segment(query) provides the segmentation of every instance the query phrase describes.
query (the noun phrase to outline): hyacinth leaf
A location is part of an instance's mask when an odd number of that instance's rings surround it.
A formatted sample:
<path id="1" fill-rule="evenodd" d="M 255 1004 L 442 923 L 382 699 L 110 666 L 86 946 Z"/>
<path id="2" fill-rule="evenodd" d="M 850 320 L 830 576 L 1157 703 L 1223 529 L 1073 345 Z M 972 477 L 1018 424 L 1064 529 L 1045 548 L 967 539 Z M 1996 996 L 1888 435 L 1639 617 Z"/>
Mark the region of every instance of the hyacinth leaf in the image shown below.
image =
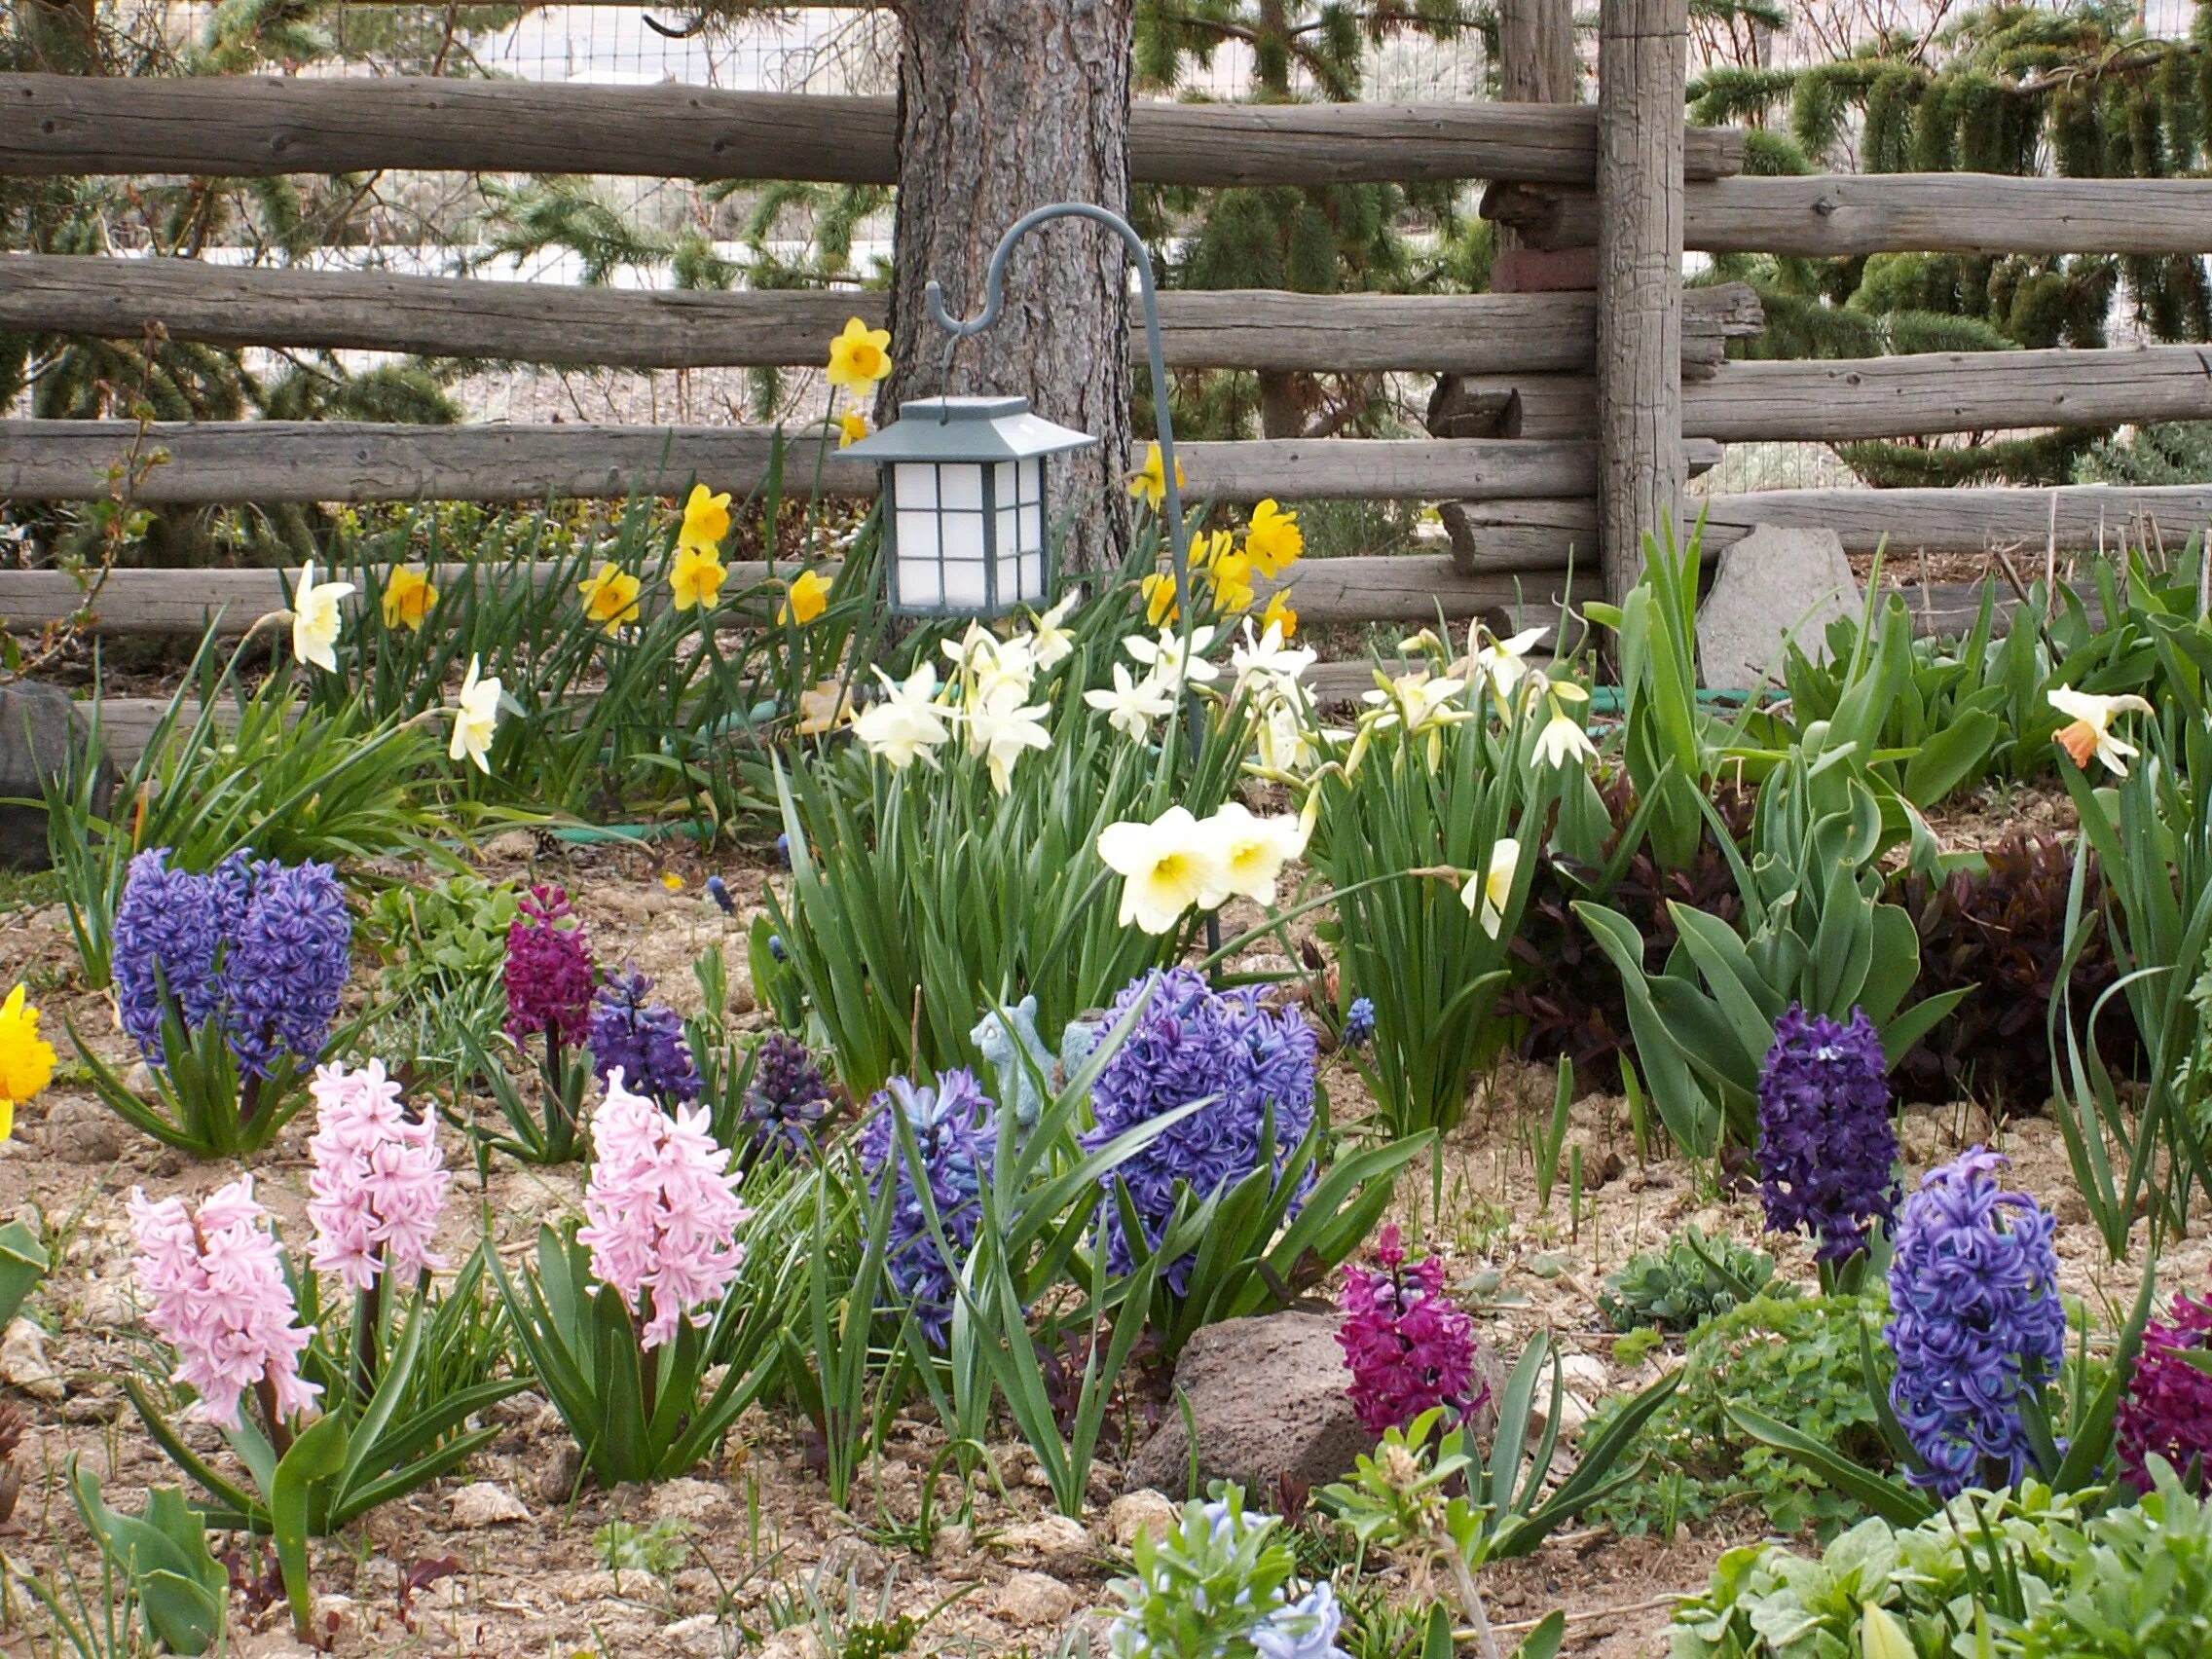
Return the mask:
<path id="1" fill-rule="evenodd" d="M 1636 1048 L 1649 1095 L 1673 1140 L 1689 1156 L 1710 1156 L 1716 1147 L 1721 1115 L 1671 1039 L 1653 1002 L 1643 974 L 1643 937 L 1627 916 L 1601 904 L 1579 900 L 1570 906 L 1616 968 L 1622 983 Z"/>
<path id="2" fill-rule="evenodd" d="M 1788 1005 L 1755 971 L 1739 936 L 1731 926 L 1718 918 L 1672 901 L 1668 908 L 1678 929 L 1682 946 L 1699 969 L 1714 999 L 1737 1035 L 1739 1045 L 1748 1052 L 1761 1052 L 1771 1043 L 1774 1025 Z"/>
<path id="3" fill-rule="evenodd" d="M 2154 1264 L 2144 1272 L 2130 1315 L 2117 1341 L 2111 1364 L 2097 1389 L 2084 1402 L 2078 1402 L 2069 1428 L 2069 1443 L 2052 1478 L 2054 1489 L 2062 1493 L 2083 1491 L 2102 1479 L 2113 1445 L 2115 1423 L 2126 1382 L 2133 1377 L 2153 1307 L 2157 1274 Z M 2202 1361 L 2204 1354 L 2175 1349 L 2194 1364 Z"/>
<path id="4" fill-rule="evenodd" d="M 1426 1624 L 1420 1659 L 1454 1659 L 1456 1648 L 1453 1622 L 1448 1609 L 1443 1604 L 1432 1605 Z"/>
<path id="5" fill-rule="evenodd" d="M 204 1518 L 191 1510 L 173 1487 L 151 1491 L 142 1518 L 120 1514 L 104 1504 L 97 1480 L 72 1457 L 69 1468 L 70 1489 L 80 1513 L 104 1553 L 136 1594 L 147 1634 L 180 1655 L 196 1656 L 205 1652 L 221 1636 L 230 1588 L 228 1574 L 206 1547 Z"/>
<path id="6" fill-rule="evenodd" d="M 1631 1465 L 1615 1473 L 1614 1466 L 1639 1438 L 1645 1424 L 1676 1393 L 1685 1373 L 1678 1366 L 1641 1391 L 1606 1425 L 1604 1430 L 1580 1451 L 1575 1470 L 1542 1504 L 1530 1511 L 1522 1528 L 1510 1538 L 1511 1554 L 1526 1554 L 1558 1527 L 1635 1481 L 1646 1460 L 1641 1455 Z"/>
<path id="7" fill-rule="evenodd" d="M 0 1227 L 0 1329 L 5 1329 L 50 1266 L 48 1252 L 23 1222 L 13 1218 Z"/>
<path id="8" fill-rule="evenodd" d="M 313 1593 L 308 1556 L 312 1489 L 337 1474 L 344 1465 L 350 1434 L 343 1417 L 332 1414 L 318 1419 L 299 1433 L 277 1462 L 269 1489 L 272 1537 L 293 1617 L 295 1634 L 303 1642 L 312 1640 Z"/>
<path id="9" fill-rule="evenodd" d="M 2004 729 L 1996 715 L 1980 709 L 1969 709 L 1955 717 L 1952 723 L 1923 740 L 1906 765 L 1899 788 L 1905 799 L 1923 808 L 1940 801 L 1977 772 Z"/>
<path id="10" fill-rule="evenodd" d="M 1553 1609 L 1530 1632 L 1516 1651 L 1516 1659 L 1555 1659 L 1563 1644 L 1567 1628 L 1565 1610 Z"/>
<path id="11" fill-rule="evenodd" d="M 1936 1505 L 1909 1488 L 1865 1469 L 1825 1443 L 1787 1423 L 1750 1408 L 1729 1403 L 1725 1413 L 1741 1431 L 1788 1456 L 1892 1525 L 1906 1528 L 1917 1526 L 1936 1513 Z"/>
<path id="12" fill-rule="evenodd" d="M 1862 1374 L 1867 1383 L 1867 1397 L 1880 1431 L 1898 1462 L 1910 1469 L 1918 1470 L 1926 1466 L 1897 1415 L 1888 1387 L 1878 1382 L 1882 1374 L 1877 1366 L 1871 1335 L 1866 1322 L 1862 1320 L 1857 1322 Z"/>

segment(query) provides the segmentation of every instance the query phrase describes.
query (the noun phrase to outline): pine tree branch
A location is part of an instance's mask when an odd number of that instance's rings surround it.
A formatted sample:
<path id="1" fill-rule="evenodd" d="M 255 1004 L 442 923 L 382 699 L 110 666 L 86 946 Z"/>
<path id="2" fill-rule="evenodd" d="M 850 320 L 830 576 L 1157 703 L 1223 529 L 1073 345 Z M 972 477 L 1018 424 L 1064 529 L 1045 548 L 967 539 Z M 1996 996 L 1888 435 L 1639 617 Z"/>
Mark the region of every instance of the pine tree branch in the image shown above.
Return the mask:
<path id="1" fill-rule="evenodd" d="M 1293 38 L 1285 39 L 1286 49 L 1312 76 L 1332 102 L 1355 102 L 1356 90 L 1332 61 Z M 1263 32 L 1244 24 L 1161 11 L 1158 16 L 1159 24 L 1211 33 L 1221 39 L 1234 39 L 1258 49 L 1264 42 Z M 1309 31 L 1296 28 L 1288 33 L 1293 37 Z"/>

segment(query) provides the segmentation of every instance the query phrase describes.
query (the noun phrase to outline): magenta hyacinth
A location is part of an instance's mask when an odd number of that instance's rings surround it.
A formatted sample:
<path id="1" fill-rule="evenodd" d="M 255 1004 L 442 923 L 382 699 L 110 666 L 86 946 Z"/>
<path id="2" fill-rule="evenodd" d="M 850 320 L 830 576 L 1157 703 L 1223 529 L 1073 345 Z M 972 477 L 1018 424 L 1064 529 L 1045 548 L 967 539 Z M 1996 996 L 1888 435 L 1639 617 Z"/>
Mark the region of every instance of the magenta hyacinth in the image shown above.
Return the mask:
<path id="1" fill-rule="evenodd" d="M 1408 1269 L 1398 1228 L 1390 1226 L 1379 1236 L 1376 1252 L 1381 1272 L 1349 1268 L 1340 1309 L 1345 1316 L 1337 1336 L 1352 1379 L 1347 1394 L 1363 1424 L 1375 1435 L 1406 1426 L 1425 1411 L 1444 1406 L 1456 1422 L 1488 1401 L 1488 1386 L 1474 1381 L 1475 1340 L 1471 1317 L 1445 1295 L 1442 1259 L 1430 1254 Z"/>
<path id="2" fill-rule="evenodd" d="M 593 989 L 593 962 L 588 940 L 562 888 L 540 883 L 517 901 L 520 917 L 510 926 L 504 977 L 509 1009 L 505 1030 L 517 1041 L 542 1031 L 555 1046 L 572 1047 L 586 1041 Z"/>
<path id="3" fill-rule="evenodd" d="M 2149 1493 L 2154 1484 L 2146 1468 L 2149 1457 L 2157 1455 L 2187 1478 L 2193 1463 L 2198 1466 L 2195 1486 L 2202 1491 L 2205 1471 L 2212 1470 L 2212 1377 L 2183 1356 L 2212 1350 L 2212 1299 L 2178 1295 L 2167 1320 L 2151 1322 L 2117 1422 L 2116 1435 L 2122 1476 L 2139 1491 Z"/>
<path id="4" fill-rule="evenodd" d="M 289 1416 L 313 1404 L 321 1389 L 299 1377 L 297 1364 L 313 1332 L 297 1324 L 297 1308 L 275 1237 L 264 1226 L 268 1213 L 254 1198 L 251 1175 L 217 1190 L 193 1212 L 177 1197 L 152 1203 L 134 1187 L 128 1204 L 140 1253 L 133 1264 L 139 1289 L 148 1303 L 147 1323 L 175 1352 L 178 1364 L 171 1380 L 197 1390 L 199 1415 L 226 1428 L 240 1428 L 241 1396 L 267 1382 L 278 1416 Z"/>
<path id="5" fill-rule="evenodd" d="M 315 1271 L 335 1272 L 357 1291 L 369 1289 L 386 1270 L 405 1280 L 448 1264 L 431 1250 L 449 1181 L 431 1117 L 413 1121 L 402 1106 L 400 1087 L 387 1076 L 381 1061 L 372 1060 L 365 1068 L 349 1072 L 341 1063 L 319 1067 L 310 1088 L 317 1106 L 318 1125 L 309 1144 L 313 1161 L 308 1217 L 316 1234 L 310 1255 Z"/>
<path id="6" fill-rule="evenodd" d="M 619 1070 L 608 1079 L 606 1099 L 592 1121 L 597 1157 L 584 1198 L 587 1222 L 577 1237 L 590 1248 L 592 1270 L 644 1318 L 641 1345 L 647 1350 L 675 1339 L 682 1318 L 705 1326 L 743 1263 L 744 1249 L 736 1231 L 752 1214 L 736 1198 L 741 1175 L 728 1169 L 731 1154 L 713 1139 L 706 1108 L 679 1108 L 672 1118 L 649 1098 L 629 1091 Z"/>

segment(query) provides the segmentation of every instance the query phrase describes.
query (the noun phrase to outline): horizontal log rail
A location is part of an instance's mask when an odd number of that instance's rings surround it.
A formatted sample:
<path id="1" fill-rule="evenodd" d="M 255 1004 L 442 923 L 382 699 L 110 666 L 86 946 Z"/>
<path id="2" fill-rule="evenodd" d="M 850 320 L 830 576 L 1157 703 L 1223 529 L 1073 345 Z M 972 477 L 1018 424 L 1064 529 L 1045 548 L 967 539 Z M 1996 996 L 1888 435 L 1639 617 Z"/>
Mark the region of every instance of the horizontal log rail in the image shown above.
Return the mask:
<path id="1" fill-rule="evenodd" d="M 146 173 L 248 176 L 393 169 L 587 173 L 879 184 L 896 183 L 897 108 L 890 97 L 744 92 L 693 87 L 611 87 L 399 77 L 370 79 L 85 77 L 28 73 L 0 75 L 0 174 Z M 1502 179 L 1573 184 L 1595 178 L 1596 108 L 1498 104 L 1220 104 L 1140 101 L 1130 111 L 1130 168 L 1136 183 L 1213 187 Z M 1709 180 L 1740 169 L 1745 137 L 1733 129 L 1689 129 L 1685 176 Z"/>
<path id="2" fill-rule="evenodd" d="M 455 425 L 263 422 L 158 424 L 20 420 L 0 422 L 0 498 L 66 500 L 108 498 L 116 468 L 140 463 L 132 499 L 149 505 L 251 502 L 361 502 L 433 499 L 526 502 L 554 498 L 620 498 L 636 490 L 668 495 L 694 478 L 745 495 L 762 486 L 770 467 L 775 435 L 768 429 L 731 426 Z M 1594 487 L 1597 458 L 1589 442 L 1321 439 L 1195 443 L 1180 447 L 1192 499 L 1237 503 L 1346 498 L 1433 500 L 1578 495 Z M 810 436 L 787 445 L 787 491 L 811 492 L 817 476 L 826 495 L 862 498 L 875 492 L 874 468 L 840 457 Z M 1717 463 L 1720 446 L 1697 439 L 1684 445 L 1691 471 Z"/>
<path id="3" fill-rule="evenodd" d="M 1684 245 L 1691 250 L 1849 258 L 1894 251 L 2043 254 L 2101 252 L 2156 255 L 2212 253 L 2212 179 L 2084 179 L 1965 173 L 1899 173 L 1741 177 L 1688 183 L 1684 189 Z M 1484 215 L 1513 227 L 1530 247 L 1553 248 L 1594 245 L 1598 232 L 1592 193 L 1514 183 L 1494 186 L 1485 195 Z"/>
<path id="4" fill-rule="evenodd" d="M 171 338 L 218 346 L 374 350 L 428 355 L 642 368 L 789 367 L 824 361 L 830 340 L 852 315 L 882 326 L 889 303 L 881 292 L 630 290 L 376 273 L 226 267 L 189 259 L 0 255 L 0 329 L 138 338 L 155 322 Z M 1170 366 L 1326 372 L 1425 371 L 1468 373 L 1588 369 L 1595 330 L 1595 297 L 1576 293 L 1323 296 L 1269 291 L 1174 291 L 1161 296 L 1163 342 Z M 1763 323 L 1757 296 L 1746 283 L 1699 287 L 1685 296 L 1684 356 L 1718 365 L 1727 339 L 1754 335 Z"/>
<path id="5" fill-rule="evenodd" d="M 2043 551 L 2054 532 L 2060 550 L 2083 551 L 2143 539 L 2174 549 L 2212 524 L 2212 484 L 2139 487 L 2091 486 L 1778 490 L 1689 498 L 1685 505 L 1685 533 L 1705 514 L 1705 547 L 1709 553 L 1732 543 L 1759 525 L 1836 532 L 1849 553 L 1870 553 L 1885 547 L 1892 556 L 1905 560 L 1918 553 L 1977 553 L 1995 549 Z M 1443 511 L 1457 570 L 1471 573 L 1596 568 L 1598 533 L 1595 503 L 1589 499 L 1524 499 L 1448 504 Z"/>

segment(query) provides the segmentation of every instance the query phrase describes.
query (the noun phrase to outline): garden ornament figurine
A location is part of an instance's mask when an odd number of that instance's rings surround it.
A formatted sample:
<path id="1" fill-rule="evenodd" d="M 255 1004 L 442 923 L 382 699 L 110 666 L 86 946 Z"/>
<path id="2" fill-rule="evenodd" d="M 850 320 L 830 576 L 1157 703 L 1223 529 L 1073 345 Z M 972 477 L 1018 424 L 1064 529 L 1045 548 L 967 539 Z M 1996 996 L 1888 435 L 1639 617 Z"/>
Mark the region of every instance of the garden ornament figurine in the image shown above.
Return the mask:
<path id="1" fill-rule="evenodd" d="M 1036 1028 L 1037 999 L 1032 993 L 1008 1010 L 1004 1020 L 996 1011 L 985 1012 L 970 1035 L 985 1061 L 992 1066 L 998 1078 L 1000 1102 L 1014 1113 L 1017 1124 L 1025 1130 L 1036 1125 L 1044 1104 L 1040 1082 L 1053 1077 L 1053 1057 Z"/>

